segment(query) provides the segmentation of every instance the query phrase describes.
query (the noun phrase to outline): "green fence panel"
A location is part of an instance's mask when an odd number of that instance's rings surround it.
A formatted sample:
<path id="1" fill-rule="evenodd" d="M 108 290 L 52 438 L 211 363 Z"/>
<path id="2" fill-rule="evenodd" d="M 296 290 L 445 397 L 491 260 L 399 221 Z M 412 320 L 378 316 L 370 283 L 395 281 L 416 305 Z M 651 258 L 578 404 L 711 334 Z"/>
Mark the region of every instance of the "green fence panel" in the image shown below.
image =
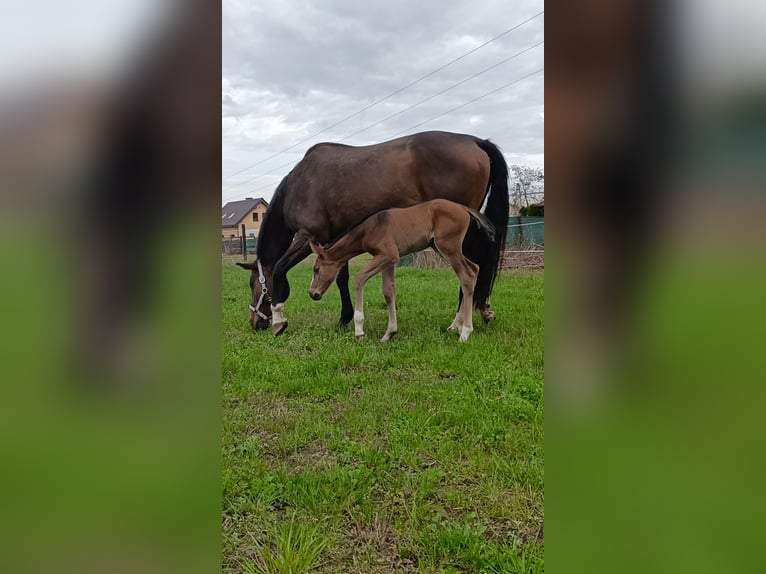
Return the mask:
<path id="1" fill-rule="evenodd" d="M 544 245 L 544 217 L 540 216 L 514 216 L 509 218 L 506 244 L 508 246 L 534 243 Z"/>

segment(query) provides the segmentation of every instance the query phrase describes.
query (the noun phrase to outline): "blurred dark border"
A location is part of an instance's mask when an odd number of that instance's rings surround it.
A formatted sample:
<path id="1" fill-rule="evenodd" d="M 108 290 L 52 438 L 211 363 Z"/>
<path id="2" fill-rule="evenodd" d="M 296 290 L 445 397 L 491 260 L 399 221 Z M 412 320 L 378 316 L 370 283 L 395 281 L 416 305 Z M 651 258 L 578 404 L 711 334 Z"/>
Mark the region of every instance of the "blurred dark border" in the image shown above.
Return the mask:
<path id="1" fill-rule="evenodd" d="M 0 401 L 3 512 L 0 569 L 6 572 L 173 572 L 208 572 L 220 570 L 220 261 L 217 244 L 221 157 L 220 102 L 221 62 L 221 6 L 216 2 L 189 0 L 182 2 L 102 5 L 104 20 L 94 21 L 88 2 L 40 3 L 18 12 L 50 19 L 62 15 L 57 35 L 40 34 L 18 49 L 20 75 L 8 76 L 0 91 L 0 261 L 5 271 L 0 294 L 3 310 L 3 395 Z M 105 54 L 83 54 L 82 61 L 62 54 L 77 44 L 85 20 Z M 25 28 L 29 21 L 14 21 L 17 11 L 9 8 L 5 25 Z M 46 56 L 46 67 L 27 57 L 30 45 Z"/>
<path id="2" fill-rule="evenodd" d="M 766 53 L 758 25 L 764 10 L 757 2 L 737 1 L 732 3 L 587 0 L 546 4 L 546 170 L 548 231 L 546 273 L 546 570 L 554 572 L 706 572 L 751 571 L 761 563 L 760 552 L 763 464 L 752 460 L 764 431 L 759 412 L 766 370 L 762 356 L 764 303 L 764 183 Z"/>

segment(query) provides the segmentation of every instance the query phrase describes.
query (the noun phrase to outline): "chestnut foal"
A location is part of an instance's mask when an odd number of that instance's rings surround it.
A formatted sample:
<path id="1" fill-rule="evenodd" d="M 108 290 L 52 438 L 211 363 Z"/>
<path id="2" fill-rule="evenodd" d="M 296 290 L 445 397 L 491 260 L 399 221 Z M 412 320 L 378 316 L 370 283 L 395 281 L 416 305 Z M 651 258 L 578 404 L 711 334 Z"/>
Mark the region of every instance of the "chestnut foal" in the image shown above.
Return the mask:
<path id="1" fill-rule="evenodd" d="M 459 310 L 448 330 L 460 330 L 460 341 L 466 341 L 473 330 L 472 323 L 473 294 L 479 267 L 462 254 L 462 244 L 471 221 L 475 221 L 492 242 L 495 234 L 493 225 L 485 216 L 474 210 L 444 199 L 437 199 L 406 208 L 393 208 L 379 212 L 368 218 L 326 249 L 312 242 L 309 247 L 317 256 L 309 292 L 312 299 L 319 300 L 335 279 L 340 269 L 353 257 L 367 251 L 374 257 L 355 277 L 355 333 L 358 339 L 364 336 L 363 291 L 366 281 L 381 271 L 383 275 L 383 292 L 389 314 L 388 328 L 381 341 L 387 341 L 398 331 L 395 304 L 395 266 L 400 257 L 432 246 L 452 267 L 459 279 L 463 297 Z"/>

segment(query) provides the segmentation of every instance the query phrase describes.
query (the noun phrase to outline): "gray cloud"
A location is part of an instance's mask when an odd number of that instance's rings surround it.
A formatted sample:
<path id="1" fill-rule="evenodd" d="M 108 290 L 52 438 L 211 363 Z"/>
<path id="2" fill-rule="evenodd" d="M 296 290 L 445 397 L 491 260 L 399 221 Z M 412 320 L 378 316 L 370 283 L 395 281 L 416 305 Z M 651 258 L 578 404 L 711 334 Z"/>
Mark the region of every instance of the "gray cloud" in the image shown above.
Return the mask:
<path id="1" fill-rule="evenodd" d="M 256 3 L 226 0 L 223 9 L 223 80 L 222 85 L 223 171 L 225 176 L 266 158 L 357 111 L 470 50 L 544 9 L 542 0 L 517 2 L 489 1 L 468 2 L 453 0 L 354 2 L 347 0 L 261 0 Z M 225 188 L 254 178 L 284 164 L 297 162 L 308 147 L 319 141 L 337 141 L 446 88 L 544 39 L 541 16 L 388 100 L 281 155 L 236 176 L 223 180 L 223 199 L 253 194 L 267 197 L 289 166 L 231 189 Z M 510 161 L 543 167 L 543 77 L 541 73 L 413 130 L 440 129 L 470 133 L 498 142 Z M 389 139 L 393 134 L 462 104 L 543 66 L 543 45 L 421 105 L 345 141 L 359 146 Z"/>

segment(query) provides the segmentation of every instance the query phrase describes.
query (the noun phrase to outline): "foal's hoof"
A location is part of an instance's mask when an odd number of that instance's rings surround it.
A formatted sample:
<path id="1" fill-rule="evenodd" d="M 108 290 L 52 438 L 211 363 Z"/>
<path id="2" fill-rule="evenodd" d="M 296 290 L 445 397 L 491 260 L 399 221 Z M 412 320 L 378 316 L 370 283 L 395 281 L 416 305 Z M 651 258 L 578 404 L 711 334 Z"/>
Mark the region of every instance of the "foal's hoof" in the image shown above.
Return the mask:
<path id="1" fill-rule="evenodd" d="M 356 339 L 359 341 L 363 340 L 365 336 L 366 335 L 362 334 L 360 335 L 356 335 Z"/>
<path id="2" fill-rule="evenodd" d="M 272 326 L 274 336 L 278 336 L 284 333 L 288 326 L 288 322 L 286 320 L 285 322 L 274 324 Z"/>
<path id="3" fill-rule="evenodd" d="M 397 333 L 395 330 L 394 332 L 386 334 L 381 338 L 381 342 L 387 342 L 391 340 Z"/>

